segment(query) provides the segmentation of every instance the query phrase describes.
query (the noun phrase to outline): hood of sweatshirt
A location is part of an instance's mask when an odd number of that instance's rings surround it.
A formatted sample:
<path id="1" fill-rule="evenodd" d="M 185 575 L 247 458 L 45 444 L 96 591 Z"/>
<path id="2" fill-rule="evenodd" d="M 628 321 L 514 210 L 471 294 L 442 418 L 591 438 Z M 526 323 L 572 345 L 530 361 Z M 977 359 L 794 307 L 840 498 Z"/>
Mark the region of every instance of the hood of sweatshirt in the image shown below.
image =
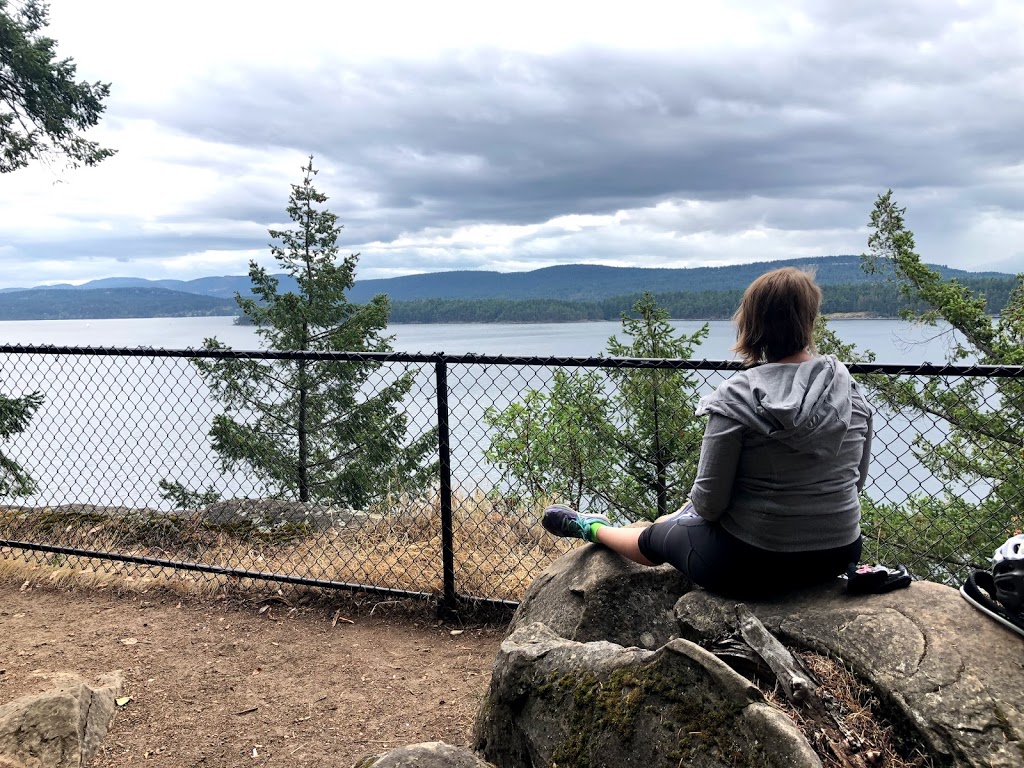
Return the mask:
<path id="1" fill-rule="evenodd" d="M 856 385 L 846 367 L 833 356 L 818 356 L 799 364 L 766 364 L 742 371 L 721 384 L 717 390 L 700 401 L 697 411 L 698 415 L 717 413 L 739 422 L 760 434 L 776 439 L 795 450 L 815 455 L 832 456 L 837 454 L 850 427 L 852 411 L 852 398 Z"/>

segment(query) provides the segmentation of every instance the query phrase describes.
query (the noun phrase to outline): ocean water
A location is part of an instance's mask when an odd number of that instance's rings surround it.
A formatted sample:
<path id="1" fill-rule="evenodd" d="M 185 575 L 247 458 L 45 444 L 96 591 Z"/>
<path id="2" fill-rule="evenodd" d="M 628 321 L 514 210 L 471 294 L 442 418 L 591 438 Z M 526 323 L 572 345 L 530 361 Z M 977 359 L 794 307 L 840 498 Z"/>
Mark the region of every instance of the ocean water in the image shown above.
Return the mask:
<path id="1" fill-rule="evenodd" d="M 262 347 L 253 327 L 234 325 L 232 317 L 203 317 L 199 318 L 163 318 L 0 322 L 0 344 L 25 345 L 51 345 L 178 349 L 199 348 L 206 337 L 215 337 L 233 348 L 245 351 Z M 396 351 L 425 353 L 584 356 L 600 355 L 611 335 L 622 335 L 619 322 L 584 322 L 555 324 L 404 324 L 391 326 Z M 880 363 L 902 363 L 942 362 L 951 342 L 948 330 L 921 327 L 895 319 L 847 319 L 831 321 L 830 326 L 844 342 L 875 351 Z M 733 359 L 734 326 L 728 321 L 710 321 L 708 338 L 700 348 L 697 357 L 712 360 Z M 692 333 L 704 324 L 696 321 L 683 321 L 673 324 L 678 331 Z"/>

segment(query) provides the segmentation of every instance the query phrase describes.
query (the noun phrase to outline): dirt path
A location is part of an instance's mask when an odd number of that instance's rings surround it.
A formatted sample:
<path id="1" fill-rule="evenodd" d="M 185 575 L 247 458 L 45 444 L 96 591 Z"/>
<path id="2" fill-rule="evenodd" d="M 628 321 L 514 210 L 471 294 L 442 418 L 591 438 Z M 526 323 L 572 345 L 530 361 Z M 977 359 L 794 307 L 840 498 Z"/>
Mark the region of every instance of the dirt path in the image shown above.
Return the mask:
<path id="1" fill-rule="evenodd" d="M 171 594 L 114 594 L 93 590 L 67 591 L 0 581 L 0 703 L 49 688 L 47 675 L 69 671 L 90 680 L 115 669 L 123 670 L 130 702 L 119 710 L 95 766 L 148 766 L 173 768 L 247 766 L 351 766 L 360 756 L 409 743 L 438 740 L 467 745 L 477 708 L 489 682 L 491 668 L 502 634 L 501 628 L 443 626 L 424 612 L 413 613 L 401 606 L 344 600 L 291 609 L 280 600 L 183 600 Z"/>

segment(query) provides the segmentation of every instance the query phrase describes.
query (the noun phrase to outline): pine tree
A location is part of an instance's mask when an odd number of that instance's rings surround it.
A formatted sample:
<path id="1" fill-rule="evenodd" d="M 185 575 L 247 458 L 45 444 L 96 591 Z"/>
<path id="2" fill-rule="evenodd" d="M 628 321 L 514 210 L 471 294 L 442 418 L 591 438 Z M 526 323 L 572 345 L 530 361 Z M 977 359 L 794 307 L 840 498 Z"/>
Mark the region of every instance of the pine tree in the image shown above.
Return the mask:
<path id="1" fill-rule="evenodd" d="M 303 501 L 326 501 L 362 508 L 392 491 L 419 489 L 429 482 L 437 468 L 428 458 L 436 454 L 437 434 L 434 429 L 409 440 L 402 402 L 414 383 L 413 373 L 407 370 L 390 377 L 378 361 L 201 359 L 195 362 L 224 411 L 213 419 L 210 435 L 225 472 L 247 467 L 278 495 Z M 286 211 L 296 227 L 270 231 L 272 252 L 281 270 L 296 280 L 297 292 L 278 292 L 278 279 L 252 261 L 249 268 L 254 298 L 235 297 L 242 311 L 271 350 L 312 352 L 390 352 L 392 338 L 384 334 L 388 321 L 388 297 L 379 294 L 366 304 L 349 303 L 345 294 L 353 285 L 358 253 L 339 260 L 337 242 L 342 227 L 334 214 L 322 207 L 328 198 L 313 186 L 316 171 L 311 156 L 301 183 L 293 186 Z M 228 350 L 217 338 L 206 339 L 205 349 Z"/>
<path id="2" fill-rule="evenodd" d="M 623 453 L 627 477 L 635 479 L 636 489 L 624 488 L 617 505 L 625 508 L 632 496 L 646 497 L 652 489 L 658 517 L 683 504 L 694 480 L 704 425 L 694 414 L 699 398 L 696 378 L 691 372 L 654 368 L 649 369 L 610 369 L 609 376 L 617 385 L 614 412 L 620 415 L 613 434 Z M 710 331 L 707 324 L 693 334 L 676 336 L 667 310 L 659 307 L 651 293 L 644 293 L 632 308 L 636 317 L 623 313 L 622 324 L 630 343 L 621 342 L 614 336 L 608 340 L 607 350 L 611 356 L 665 359 L 688 359 Z"/>
<path id="3" fill-rule="evenodd" d="M 43 402 L 43 395 L 37 391 L 18 397 L 9 397 L 0 395 L 0 439 L 5 440 L 21 432 L 27 427 L 33 416 Z M 12 459 L 5 452 L 0 452 L 0 498 L 9 497 L 27 496 L 35 491 L 35 482 L 19 463 Z"/>

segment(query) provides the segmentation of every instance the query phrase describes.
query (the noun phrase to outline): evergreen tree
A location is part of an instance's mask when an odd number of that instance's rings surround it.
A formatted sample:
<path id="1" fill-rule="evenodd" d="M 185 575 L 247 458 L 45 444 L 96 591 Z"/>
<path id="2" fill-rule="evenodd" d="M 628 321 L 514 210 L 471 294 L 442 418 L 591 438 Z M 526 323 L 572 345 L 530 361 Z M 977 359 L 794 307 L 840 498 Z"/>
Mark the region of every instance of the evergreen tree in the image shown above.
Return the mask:
<path id="1" fill-rule="evenodd" d="M 997 545 L 1024 527 L 1024 378 L 1018 377 L 928 377 L 924 379 L 875 375 L 861 378 L 882 418 L 898 412 L 924 424 L 943 424 L 941 441 L 920 433 L 912 440 L 915 457 L 947 486 L 945 492 L 934 496 L 917 493 L 900 505 L 866 500 L 864 515 L 865 539 L 881 559 L 906 562 L 918 576 L 954 583 L 962 580 L 971 568 L 984 567 Z M 949 362 L 974 361 L 982 365 L 1024 366 L 1024 275 L 1018 275 L 1000 316 L 990 316 L 989 298 L 956 279 L 944 279 L 938 271 L 923 263 L 915 250 L 914 236 L 904 223 L 905 208 L 898 207 L 890 191 L 878 197 L 870 219 L 869 253 L 863 258 L 866 270 L 888 275 L 910 306 L 901 313 L 904 319 L 947 328 L 951 344 Z M 851 360 L 873 360 L 872 353 L 862 356 L 825 330 L 820 347 Z"/>
<path id="2" fill-rule="evenodd" d="M 611 368 L 606 371 L 555 371 L 549 391 L 533 390 L 504 410 L 490 408 L 484 416 L 492 431 L 486 456 L 503 470 L 506 478 L 532 501 L 548 498 L 560 498 L 575 506 L 588 505 L 631 520 L 650 519 L 668 513 L 683 503 L 694 479 L 704 422 L 693 415 L 698 399 L 696 378 L 687 371 L 650 368 Z M 692 335 L 675 336 L 666 311 L 658 307 L 652 295 L 646 292 L 633 306 L 633 315 L 624 312 L 621 319 L 628 343 L 611 336 L 606 349 L 612 356 L 687 360 L 707 334 L 707 325 Z"/>
<path id="3" fill-rule="evenodd" d="M 248 467 L 279 495 L 305 501 L 328 501 L 362 508 L 390 492 L 419 489 L 429 482 L 436 470 L 429 457 L 436 454 L 437 435 L 434 429 L 409 440 L 402 402 L 414 383 L 410 370 L 391 376 L 375 361 L 280 361 L 203 359 L 195 362 L 224 411 L 214 418 L 209 436 L 226 472 Z M 254 298 L 235 297 L 241 309 L 270 349 L 282 351 L 326 352 L 390 352 L 391 338 L 383 334 L 388 322 L 388 299 L 380 294 L 366 304 L 349 303 L 345 294 L 353 285 L 358 253 L 339 260 L 337 242 L 341 228 L 334 214 L 321 207 L 328 199 L 312 185 L 316 172 L 311 156 L 301 184 L 293 185 L 286 212 L 296 226 L 286 230 L 271 230 L 272 250 L 280 270 L 296 280 L 297 292 L 278 293 L 278 280 L 254 262 L 249 266 Z M 229 349 L 212 337 L 204 342 L 207 350 Z"/>
<path id="4" fill-rule="evenodd" d="M 7 0 L 0 0 L 0 173 L 10 172 L 27 165 L 30 161 L 53 155 L 62 155 L 72 166 L 96 164 L 115 152 L 85 138 L 80 133 L 97 124 L 105 106 L 103 102 L 109 94 L 109 84 L 80 82 L 75 81 L 76 66 L 72 59 L 55 60 L 56 41 L 42 34 L 48 23 L 48 5 L 40 0 L 25 0 L 13 13 Z"/>
<path id="5" fill-rule="evenodd" d="M 43 401 L 43 395 L 37 391 L 18 397 L 9 397 L 0 395 L 0 439 L 5 440 L 21 432 L 26 428 Z M 35 483 L 31 477 L 19 464 L 0 450 L 0 498 L 26 496 L 35 491 Z"/>
<path id="6" fill-rule="evenodd" d="M 653 507 L 659 517 L 681 505 L 690 491 L 694 478 L 705 423 L 693 415 L 698 401 L 697 380 L 692 372 L 664 369 L 620 369 L 610 369 L 608 375 L 617 386 L 613 397 L 614 411 L 618 416 L 610 431 L 622 453 L 626 477 L 633 481 L 621 487 L 616 506 L 627 509 L 631 498 L 638 497 L 648 502 L 652 489 L 656 498 Z M 669 359 L 688 359 L 709 333 L 707 324 L 691 335 L 675 336 L 667 311 L 659 307 L 651 293 L 644 293 L 633 307 L 635 317 L 622 313 L 623 332 L 632 340 L 627 344 L 612 336 L 606 348 L 610 355 L 618 357 Z M 651 517 L 651 506 L 644 502 L 645 517 Z"/>

